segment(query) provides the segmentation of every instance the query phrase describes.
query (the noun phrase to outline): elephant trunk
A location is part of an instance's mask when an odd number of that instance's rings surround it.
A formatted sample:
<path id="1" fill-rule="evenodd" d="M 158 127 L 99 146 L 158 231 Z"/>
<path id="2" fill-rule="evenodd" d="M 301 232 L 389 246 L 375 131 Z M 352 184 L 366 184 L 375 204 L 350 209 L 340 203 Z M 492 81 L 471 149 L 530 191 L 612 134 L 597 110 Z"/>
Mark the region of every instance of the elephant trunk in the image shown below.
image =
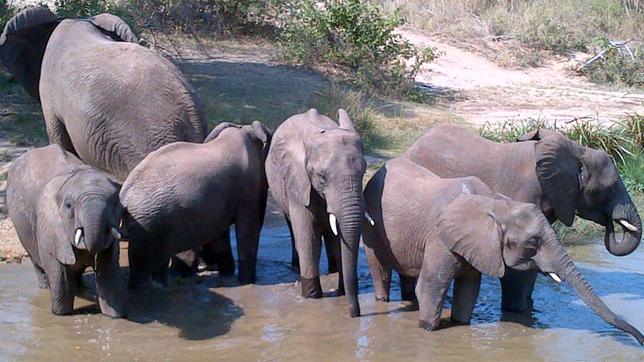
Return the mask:
<path id="1" fill-rule="evenodd" d="M 75 238 L 77 247 L 85 248 L 90 254 L 95 255 L 99 252 L 108 248 L 112 245 L 117 237 L 115 234 L 115 222 L 105 207 L 105 200 L 98 200 L 85 201 L 80 211 L 79 217 L 75 232 L 76 234 Z M 80 243 L 78 237 L 80 234 Z"/>
<path id="2" fill-rule="evenodd" d="M 352 177 L 344 181 L 345 185 L 341 188 L 339 202 L 338 222 L 341 241 L 341 252 L 343 279 L 346 295 L 349 301 L 351 317 L 355 317 L 360 316 L 360 310 L 358 298 L 358 281 L 357 274 L 358 252 L 362 223 L 362 216 L 364 212 L 364 204 L 361 189 L 361 184 L 357 178 Z"/>
<path id="3" fill-rule="evenodd" d="M 633 326 L 622 319 L 606 306 L 593 289 L 578 270 L 557 239 L 553 231 L 547 238 L 542 247 L 543 255 L 534 259 L 540 269 L 545 272 L 554 272 L 563 280 L 567 281 L 586 304 L 597 314 L 608 323 L 634 336 L 640 344 L 644 344 L 644 336 Z"/>
<path id="4" fill-rule="evenodd" d="M 629 197 L 626 202 L 620 203 L 613 207 L 606 225 L 604 240 L 606 248 L 611 254 L 618 256 L 622 256 L 630 254 L 639 246 L 642 234 L 642 224 L 639 214 Z M 613 222 L 619 224 L 623 230 L 623 236 L 620 241 L 616 240 Z"/>

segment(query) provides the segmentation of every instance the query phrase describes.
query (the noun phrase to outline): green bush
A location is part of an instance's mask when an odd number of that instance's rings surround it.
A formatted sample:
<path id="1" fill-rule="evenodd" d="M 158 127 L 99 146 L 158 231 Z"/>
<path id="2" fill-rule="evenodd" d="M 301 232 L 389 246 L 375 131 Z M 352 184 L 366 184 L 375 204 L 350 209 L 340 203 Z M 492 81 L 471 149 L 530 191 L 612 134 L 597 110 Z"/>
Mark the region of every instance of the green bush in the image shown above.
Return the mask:
<path id="1" fill-rule="evenodd" d="M 339 68 L 344 76 L 361 88 L 372 89 L 387 95 L 404 93 L 412 88 L 413 80 L 422 65 L 434 59 L 436 55 L 431 48 L 417 48 L 394 32 L 396 28 L 404 24 L 404 20 L 397 11 L 389 15 L 382 15 L 377 7 L 362 0 L 326 0 L 321 2 L 312 0 L 296 0 L 285 13 L 285 25 L 280 36 L 281 43 L 285 50 L 284 56 L 287 61 L 297 64 Z"/>
<path id="2" fill-rule="evenodd" d="M 8 5 L 7 0 L 0 0 L 0 32 L 3 30 L 6 23 L 14 14 L 15 12 L 15 8 L 9 4 Z"/>
<path id="3" fill-rule="evenodd" d="M 644 87 L 644 47 L 639 46 L 629 52 L 625 47 L 619 48 L 611 43 L 608 39 L 602 37 L 597 40 L 597 51 L 605 50 L 601 58 L 591 64 L 580 71 L 584 75 L 588 77 L 592 82 L 599 83 L 606 83 L 616 85 L 624 85 L 634 87 Z"/>

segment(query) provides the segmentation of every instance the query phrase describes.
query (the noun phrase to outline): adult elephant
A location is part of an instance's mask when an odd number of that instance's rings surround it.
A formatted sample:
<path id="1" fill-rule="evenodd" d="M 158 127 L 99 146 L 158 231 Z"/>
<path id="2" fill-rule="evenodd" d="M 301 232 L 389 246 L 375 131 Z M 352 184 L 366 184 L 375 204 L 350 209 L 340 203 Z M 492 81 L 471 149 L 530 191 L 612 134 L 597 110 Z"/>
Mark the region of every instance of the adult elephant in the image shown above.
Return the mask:
<path id="1" fill-rule="evenodd" d="M 593 221 L 605 227 L 604 244 L 610 253 L 617 256 L 627 255 L 635 250 L 640 243 L 642 228 L 640 217 L 609 155 L 602 151 L 584 147 L 556 132 L 540 129 L 520 137 L 517 143 L 504 144 L 491 141 L 460 127 L 443 124 L 430 130 L 418 140 L 405 152 L 404 156 L 440 176 L 448 178 L 471 176 L 477 176 L 494 191 L 507 196 L 514 200 L 537 205 L 551 223 L 558 219 L 567 226 L 571 225 L 576 214 L 585 219 Z M 531 308 L 531 295 L 537 273 L 532 271 L 522 272 L 509 272 L 502 280 L 502 305 L 505 310 L 523 311 Z M 619 223 L 624 231 L 622 240 L 616 240 L 613 222 Z"/>
<path id="2" fill-rule="evenodd" d="M 299 259 L 302 296 L 309 298 L 321 298 L 322 294 L 319 276 L 319 262 L 321 247 L 321 236 L 334 247 L 336 259 L 342 258 L 338 294 L 346 293 L 350 303 L 350 315 L 354 317 L 361 315 L 358 300 L 357 261 L 364 205 L 362 193 L 362 180 L 366 167 L 361 139 L 345 110 L 339 109 L 339 125 L 329 118 L 312 109 L 305 113 L 294 115 L 282 123 L 275 132 L 266 163 L 266 173 L 270 191 L 291 227 Z"/>
<path id="3" fill-rule="evenodd" d="M 21 11 L 7 23 L 0 38 L 0 61 L 31 96 L 40 101 L 50 141 L 79 156 L 84 162 L 112 174 L 121 181 L 150 152 L 166 144 L 178 141 L 202 142 L 206 133 L 206 122 L 200 111 L 193 91 L 174 64 L 155 52 L 137 44 L 137 38 L 125 22 L 114 15 L 103 14 L 85 19 L 60 19 L 45 7 L 34 7 Z"/>
<path id="4" fill-rule="evenodd" d="M 428 170 L 404 158 L 389 160 L 366 185 L 365 198 L 368 211 L 373 217 L 373 225 L 365 223 L 363 239 L 377 297 L 386 296 L 389 278 L 381 272 L 393 268 L 403 274 L 419 279 L 416 289 L 419 302 L 420 326 L 433 331 L 439 327 L 442 306 L 448 290 L 454 280 L 451 316 L 452 321 L 461 324 L 469 324 L 479 292 L 482 273 L 500 277 L 512 270 L 533 270 L 548 273 L 558 282 L 567 281 L 589 307 L 610 324 L 634 336 L 641 345 L 644 337 L 637 329 L 619 317 L 606 306 L 584 278 L 564 250 L 551 226 L 538 207 L 532 204 L 513 201 L 494 193 L 476 177 L 454 178 L 440 178 Z"/>

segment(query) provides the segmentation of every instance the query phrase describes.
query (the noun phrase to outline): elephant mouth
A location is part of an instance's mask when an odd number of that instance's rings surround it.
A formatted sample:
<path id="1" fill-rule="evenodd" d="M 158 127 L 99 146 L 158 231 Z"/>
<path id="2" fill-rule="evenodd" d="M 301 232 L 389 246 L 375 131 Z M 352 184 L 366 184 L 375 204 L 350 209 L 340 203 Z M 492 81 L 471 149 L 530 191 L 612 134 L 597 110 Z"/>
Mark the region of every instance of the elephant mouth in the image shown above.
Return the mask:
<path id="1" fill-rule="evenodd" d="M 619 245 L 624 244 L 628 240 L 631 235 L 638 233 L 638 228 L 626 220 L 624 219 L 615 219 L 611 220 L 607 223 L 604 238 L 605 247 L 609 248 L 610 245 Z M 615 230 L 614 223 L 617 223 L 622 229 L 618 231 Z M 621 234 L 617 237 L 616 234 Z"/>

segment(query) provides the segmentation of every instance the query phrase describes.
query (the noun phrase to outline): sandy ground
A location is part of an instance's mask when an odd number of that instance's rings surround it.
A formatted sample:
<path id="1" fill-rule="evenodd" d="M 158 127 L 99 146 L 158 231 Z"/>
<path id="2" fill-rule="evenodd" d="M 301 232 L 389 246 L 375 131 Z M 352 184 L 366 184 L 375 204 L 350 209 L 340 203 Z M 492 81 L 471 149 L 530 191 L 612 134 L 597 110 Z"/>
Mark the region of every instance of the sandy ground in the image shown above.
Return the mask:
<path id="1" fill-rule="evenodd" d="M 438 42 L 424 35 L 404 30 L 401 34 L 414 44 L 435 47 L 442 55 L 419 74 L 417 81 L 426 85 L 437 92 L 448 92 L 455 95 L 455 101 L 449 105 L 449 109 L 474 124 L 529 118 L 544 118 L 550 120 L 565 121 L 588 117 L 602 121 L 614 121 L 622 117 L 625 112 L 633 112 L 644 113 L 644 91 L 612 89 L 588 82 L 585 78 L 575 75 L 572 69 L 577 68 L 588 55 L 578 54 L 571 60 L 551 60 L 543 67 L 519 69 L 509 69 L 503 68 L 480 55 L 462 50 L 449 44 Z"/>
<path id="2" fill-rule="evenodd" d="M 591 84 L 569 70 L 579 63 L 575 60 L 565 61 L 552 61 L 543 67 L 523 69 L 505 69 L 477 54 L 460 49 L 444 42 L 438 42 L 420 34 L 403 30 L 402 35 L 416 44 L 435 47 L 442 55 L 421 72 L 416 80 L 443 98 L 437 106 L 417 106 L 416 116 L 442 108 L 476 125 L 528 117 L 564 121 L 585 117 L 590 117 L 605 121 L 614 121 L 628 112 L 644 113 L 644 92 L 635 90 L 618 90 Z M 179 42 L 169 41 L 162 36 L 153 40 L 159 50 L 177 60 L 188 78 L 201 94 L 207 111 L 224 107 L 239 109 L 244 116 L 255 119 L 274 118 L 285 119 L 284 112 L 291 114 L 300 107 L 307 107 L 326 80 L 317 73 L 282 66 L 277 63 L 277 51 L 269 44 L 205 41 L 195 38 L 183 39 Z M 3 125 L 0 129 L 0 215 L 0 261 L 17 261 L 25 254 L 16 237 L 4 204 L 6 172 L 11 161 L 26 151 L 28 146 L 16 146 L 2 130 Z M 7 121 L 10 115 L 27 108 L 32 109 L 39 106 L 10 95 L 0 100 L 0 125 Z M 263 103 L 248 105 L 238 99 L 250 92 L 256 92 L 256 87 L 271 87 L 271 95 L 275 99 L 262 99 Z"/>

